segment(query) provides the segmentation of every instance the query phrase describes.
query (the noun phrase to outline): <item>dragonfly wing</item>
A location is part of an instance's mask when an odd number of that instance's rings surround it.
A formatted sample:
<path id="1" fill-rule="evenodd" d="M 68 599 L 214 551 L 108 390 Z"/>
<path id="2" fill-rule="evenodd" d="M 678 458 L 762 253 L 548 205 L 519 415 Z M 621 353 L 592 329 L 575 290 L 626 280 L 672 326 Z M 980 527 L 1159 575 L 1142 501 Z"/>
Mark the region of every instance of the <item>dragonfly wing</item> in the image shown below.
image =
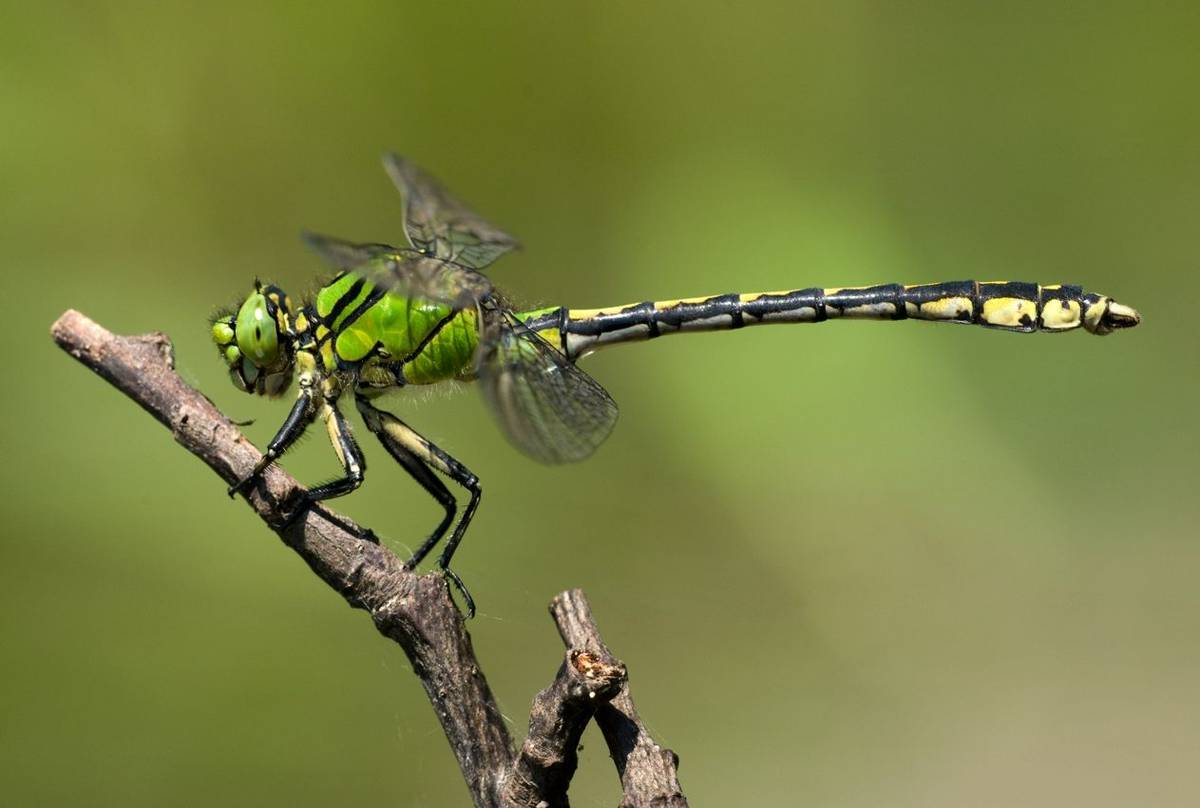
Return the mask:
<path id="1" fill-rule="evenodd" d="M 472 269 L 439 259 L 410 251 L 387 256 L 367 273 L 368 280 L 377 286 L 409 296 L 447 305 L 457 309 L 472 308 L 489 299 L 493 292 L 493 286 L 486 276 Z"/>
<path id="2" fill-rule="evenodd" d="M 304 231 L 302 237 L 306 244 L 332 265 L 341 270 L 348 270 L 369 263 L 372 259 L 399 252 L 396 248 L 386 244 L 364 243 L 354 243 L 330 236 Z"/>
<path id="3" fill-rule="evenodd" d="M 604 388 L 509 312 L 490 305 L 481 308 L 484 330 L 478 366 L 478 373 L 484 395 L 502 430 L 513 445 L 536 460 L 551 464 L 578 461 L 590 456 L 612 431 L 618 416 L 618 406 Z"/>
<path id="4" fill-rule="evenodd" d="M 462 309 L 473 307 L 492 293 L 492 285 L 484 275 L 472 269 L 425 255 L 409 249 L 400 249 L 384 244 L 359 244 L 332 237 L 307 232 L 303 235 L 307 244 L 337 268 L 363 276 L 370 283 L 387 291 Z"/>
<path id="5" fill-rule="evenodd" d="M 518 241 L 511 235 L 489 223 L 452 195 L 436 180 L 411 162 L 394 154 L 384 156 L 384 168 L 405 199 L 405 227 L 407 236 L 413 248 L 427 255 L 448 260 L 471 269 L 482 269 L 507 252 L 519 247 Z"/>

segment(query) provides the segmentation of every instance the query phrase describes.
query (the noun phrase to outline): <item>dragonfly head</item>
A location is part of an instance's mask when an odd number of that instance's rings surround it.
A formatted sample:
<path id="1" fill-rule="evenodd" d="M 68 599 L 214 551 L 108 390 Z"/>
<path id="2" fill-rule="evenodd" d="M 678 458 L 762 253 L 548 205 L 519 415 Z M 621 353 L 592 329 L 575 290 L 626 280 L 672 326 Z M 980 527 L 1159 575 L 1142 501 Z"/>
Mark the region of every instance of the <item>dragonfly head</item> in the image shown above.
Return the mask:
<path id="1" fill-rule="evenodd" d="M 256 280 L 254 289 L 236 311 L 229 310 L 218 313 L 212 323 L 212 337 L 229 368 L 231 380 L 241 391 L 276 397 L 284 392 L 292 381 L 294 354 L 294 332 L 291 325 L 293 315 L 290 300 L 284 292 L 275 286 L 262 284 Z"/>

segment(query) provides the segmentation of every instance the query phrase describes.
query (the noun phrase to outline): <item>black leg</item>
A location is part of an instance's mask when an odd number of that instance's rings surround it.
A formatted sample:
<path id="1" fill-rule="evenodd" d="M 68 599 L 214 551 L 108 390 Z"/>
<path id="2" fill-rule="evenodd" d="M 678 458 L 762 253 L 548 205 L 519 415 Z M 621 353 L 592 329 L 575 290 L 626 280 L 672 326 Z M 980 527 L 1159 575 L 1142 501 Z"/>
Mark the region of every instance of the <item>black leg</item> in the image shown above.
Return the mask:
<path id="1" fill-rule="evenodd" d="M 322 416 L 326 423 L 329 438 L 344 471 L 344 476 L 302 492 L 296 499 L 285 506 L 290 510 L 282 527 L 289 527 L 307 512 L 309 505 L 323 500 L 342 496 L 356 490 L 362 483 L 366 466 L 364 457 L 357 443 L 353 438 L 343 416 L 336 406 L 336 402 L 327 400 L 322 409 Z M 374 542 L 378 542 L 371 531 L 367 530 L 360 533 L 360 538 Z"/>
<path id="2" fill-rule="evenodd" d="M 302 388 L 299 396 L 285 421 L 269 444 L 267 450 L 250 474 L 228 488 L 227 492 L 231 498 L 252 484 L 273 463 L 287 451 L 304 432 L 315 415 L 315 397 L 310 388 Z"/>
<path id="3" fill-rule="evenodd" d="M 356 396 L 357 405 L 369 430 L 373 432 L 392 456 L 442 505 L 446 512 L 443 520 L 415 552 L 406 565 L 411 569 L 421 562 L 445 534 L 454 518 L 456 503 L 446 486 L 430 469 L 441 472 L 464 487 L 470 494 L 470 500 L 438 560 L 438 566 L 460 591 L 466 603 L 469 618 L 475 614 L 475 604 L 460 577 L 448 567 L 477 507 L 481 496 L 481 487 L 477 477 L 456 460 L 393 415 L 374 407 L 365 397 Z"/>
<path id="4" fill-rule="evenodd" d="M 439 502 L 445 512 L 440 523 L 413 553 L 406 565 L 411 568 L 420 563 L 447 532 L 457 512 L 457 502 L 445 484 L 431 469 L 414 454 L 391 438 L 384 431 L 376 434 L 385 448 L 424 489 Z"/>

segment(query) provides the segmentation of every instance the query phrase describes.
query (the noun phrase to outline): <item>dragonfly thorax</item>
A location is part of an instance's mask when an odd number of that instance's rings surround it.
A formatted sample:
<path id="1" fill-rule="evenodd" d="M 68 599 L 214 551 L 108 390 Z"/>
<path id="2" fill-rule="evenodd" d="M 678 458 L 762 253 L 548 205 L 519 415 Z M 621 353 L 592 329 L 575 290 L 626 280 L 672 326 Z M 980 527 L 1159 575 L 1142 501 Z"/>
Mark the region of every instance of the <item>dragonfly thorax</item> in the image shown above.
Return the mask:
<path id="1" fill-rule="evenodd" d="M 212 336 L 227 365 L 234 385 L 245 392 L 277 397 L 289 387 L 293 374 L 295 334 L 292 324 L 291 301 L 282 290 L 272 285 L 263 285 L 256 280 L 254 289 L 236 311 L 219 312 L 212 324 Z"/>

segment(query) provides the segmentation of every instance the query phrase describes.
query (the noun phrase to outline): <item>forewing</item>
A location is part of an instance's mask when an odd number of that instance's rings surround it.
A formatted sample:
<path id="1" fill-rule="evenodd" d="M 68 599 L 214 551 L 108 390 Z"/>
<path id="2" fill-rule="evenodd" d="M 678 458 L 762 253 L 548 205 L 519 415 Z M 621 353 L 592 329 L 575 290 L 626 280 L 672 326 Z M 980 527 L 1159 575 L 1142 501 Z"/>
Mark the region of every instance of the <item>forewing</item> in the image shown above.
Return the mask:
<path id="1" fill-rule="evenodd" d="M 508 312 L 486 307 L 482 309 L 484 327 L 478 373 L 484 395 L 502 430 L 513 445 L 536 460 L 551 464 L 578 461 L 590 456 L 612 431 L 618 416 L 617 404 L 601 385 L 573 364 L 561 353 Z"/>
<path id="2" fill-rule="evenodd" d="M 520 246 L 516 239 L 488 222 L 448 192 L 439 182 L 409 161 L 394 154 L 386 154 L 384 160 L 384 168 L 405 199 L 405 226 L 407 237 L 414 248 L 427 255 L 448 260 L 472 269 L 483 269 L 505 253 Z"/>
<path id="3" fill-rule="evenodd" d="M 419 298 L 461 309 L 474 307 L 493 291 L 489 280 L 477 271 L 407 249 L 400 249 L 384 244 L 358 244 L 319 234 L 305 233 L 303 238 L 315 250 L 337 268 L 359 274 L 378 287 L 410 297 Z"/>
<path id="4" fill-rule="evenodd" d="M 368 243 L 354 243 L 330 236 L 304 231 L 302 237 L 306 244 L 323 258 L 338 269 L 347 270 L 363 265 L 376 258 L 399 252 L 396 248 L 386 244 Z"/>
<path id="5" fill-rule="evenodd" d="M 450 306 L 456 309 L 466 309 L 474 307 L 491 295 L 493 288 L 486 276 L 474 270 L 436 258 L 409 251 L 388 257 L 367 275 L 369 281 L 380 287 L 409 296 L 425 299 Z"/>

